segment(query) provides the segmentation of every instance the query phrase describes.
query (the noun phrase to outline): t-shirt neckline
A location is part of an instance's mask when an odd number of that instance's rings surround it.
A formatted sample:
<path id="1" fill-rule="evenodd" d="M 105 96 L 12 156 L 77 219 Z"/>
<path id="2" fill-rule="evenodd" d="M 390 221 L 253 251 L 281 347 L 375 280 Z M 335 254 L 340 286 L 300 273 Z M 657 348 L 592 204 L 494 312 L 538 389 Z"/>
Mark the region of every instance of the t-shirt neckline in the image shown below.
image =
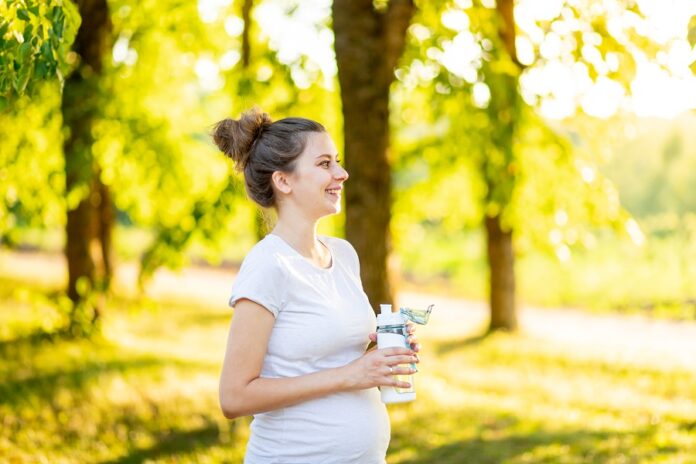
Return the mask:
<path id="1" fill-rule="evenodd" d="M 330 266 L 325 268 L 316 265 L 309 259 L 301 254 L 284 239 L 278 235 L 273 233 L 268 233 L 267 236 L 273 236 L 281 242 L 295 254 L 308 264 L 313 268 L 320 271 L 331 272 L 335 267 L 335 259 L 334 252 L 328 244 L 328 240 L 322 240 L 323 236 L 317 236 L 317 240 L 324 245 L 329 252 L 331 258 L 331 262 Z"/>

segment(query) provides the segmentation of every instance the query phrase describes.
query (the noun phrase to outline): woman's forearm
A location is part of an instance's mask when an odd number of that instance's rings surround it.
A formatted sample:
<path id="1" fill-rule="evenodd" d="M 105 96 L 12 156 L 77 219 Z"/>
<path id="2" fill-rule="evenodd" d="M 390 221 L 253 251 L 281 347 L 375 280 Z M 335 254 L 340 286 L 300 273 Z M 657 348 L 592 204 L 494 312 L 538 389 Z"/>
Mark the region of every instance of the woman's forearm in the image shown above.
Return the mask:
<path id="1" fill-rule="evenodd" d="M 243 385 L 234 385 L 231 381 L 227 387 L 224 380 L 220 390 L 220 400 L 222 411 L 227 418 L 233 418 L 283 408 L 341 391 L 347 390 L 351 388 L 349 376 L 345 374 L 345 366 L 295 377 L 277 378 L 270 378 L 258 377 Z"/>

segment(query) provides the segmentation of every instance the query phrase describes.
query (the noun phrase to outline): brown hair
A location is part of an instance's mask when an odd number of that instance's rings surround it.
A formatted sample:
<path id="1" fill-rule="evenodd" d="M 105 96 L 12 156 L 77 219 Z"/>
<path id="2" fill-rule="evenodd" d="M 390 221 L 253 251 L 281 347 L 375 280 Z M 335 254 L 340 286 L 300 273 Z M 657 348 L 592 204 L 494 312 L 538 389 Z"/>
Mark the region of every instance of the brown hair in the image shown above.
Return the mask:
<path id="1" fill-rule="evenodd" d="M 319 123 L 309 119 L 293 117 L 283 119 L 273 122 L 268 114 L 255 108 L 243 113 L 238 120 L 228 118 L 218 122 L 213 129 L 212 137 L 218 148 L 235 162 L 235 168 L 244 173 L 245 185 L 248 196 L 262 207 L 277 206 L 271 178 L 274 171 L 290 173 L 294 171 L 296 160 L 305 148 L 308 132 L 326 132 L 325 128 Z"/>

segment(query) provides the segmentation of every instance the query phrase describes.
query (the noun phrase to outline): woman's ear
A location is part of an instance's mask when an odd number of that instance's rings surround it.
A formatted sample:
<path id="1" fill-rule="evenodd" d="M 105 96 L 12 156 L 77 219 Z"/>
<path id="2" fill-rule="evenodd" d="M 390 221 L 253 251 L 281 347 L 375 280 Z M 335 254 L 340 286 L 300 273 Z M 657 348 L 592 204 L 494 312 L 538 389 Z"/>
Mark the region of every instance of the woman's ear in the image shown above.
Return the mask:
<path id="1" fill-rule="evenodd" d="M 292 189 L 287 174 L 280 171 L 275 171 L 272 175 L 272 180 L 273 184 L 278 191 L 282 193 L 287 194 L 291 193 Z"/>

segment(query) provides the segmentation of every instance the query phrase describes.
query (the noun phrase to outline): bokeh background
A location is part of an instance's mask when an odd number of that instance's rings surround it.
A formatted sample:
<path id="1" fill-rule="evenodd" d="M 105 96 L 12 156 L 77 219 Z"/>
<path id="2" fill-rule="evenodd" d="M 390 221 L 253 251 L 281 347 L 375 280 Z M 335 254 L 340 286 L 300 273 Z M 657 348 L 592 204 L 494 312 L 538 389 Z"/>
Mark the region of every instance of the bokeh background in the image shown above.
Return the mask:
<path id="1" fill-rule="evenodd" d="M 322 122 L 335 140 L 348 172 L 343 213 L 321 221 L 318 232 L 348 238 L 360 254 L 363 285 L 375 309 L 382 302 L 418 307 L 436 304 L 430 324 L 418 329 L 423 348 L 417 379 L 418 401 L 389 407 L 393 427 L 388 463 L 696 463 L 696 3 L 688 0 L 366 0 L 197 0 L 0 0 L 0 462 L 242 462 L 250 418 L 224 420 L 217 403 L 217 382 L 232 310 L 225 304 L 238 267 L 248 250 L 273 227 L 274 213 L 257 208 L 245 196 L 242 177 L 212 145 L 209 134 L 214 123 L 257 105 L 275 119 L 302 115 Z"/>

